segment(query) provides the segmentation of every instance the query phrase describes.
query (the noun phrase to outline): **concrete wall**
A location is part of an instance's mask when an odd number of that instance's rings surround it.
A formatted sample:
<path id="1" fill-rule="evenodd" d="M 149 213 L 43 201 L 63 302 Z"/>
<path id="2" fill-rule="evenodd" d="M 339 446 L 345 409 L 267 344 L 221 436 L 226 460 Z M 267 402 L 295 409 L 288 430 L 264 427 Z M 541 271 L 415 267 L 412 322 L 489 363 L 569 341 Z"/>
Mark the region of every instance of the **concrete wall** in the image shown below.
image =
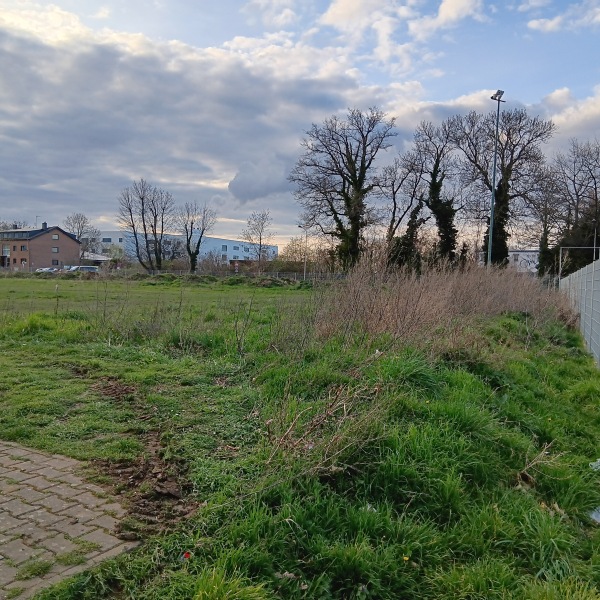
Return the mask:
<path id="1" fill-rule="evenodd" d="M 600 259 L 561 280 L 560 287 L 568 296 L 574 309 L 580 313 L 580 328 L 589 349 L 600 366 Z"/>

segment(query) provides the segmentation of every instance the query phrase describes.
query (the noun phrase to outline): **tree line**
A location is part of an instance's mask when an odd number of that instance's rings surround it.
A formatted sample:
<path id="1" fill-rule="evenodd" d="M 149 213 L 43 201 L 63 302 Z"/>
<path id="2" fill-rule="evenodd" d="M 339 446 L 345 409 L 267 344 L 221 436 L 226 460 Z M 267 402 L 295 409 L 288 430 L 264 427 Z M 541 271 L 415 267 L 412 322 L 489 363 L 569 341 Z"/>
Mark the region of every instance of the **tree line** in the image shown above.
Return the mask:
<path id="1" fill-rule="evenodd" d="M 208 233 L 212 231 L 217 221 L 217 212 L 206 203 L 187 202 L 182 206 L 177 205 L 171 193 L 150 183 L 142 178 L 123 189 L 118 199 L 119 206 L 117 220 L 121 229 L 129 234 L 135 257 L 140 265 L 150 273 L 162 270 L 165 262 L 183 255 L 187 256 L 190 273 L 196 273 L 202 243 Z M 275 234 L 271 227 L 273 221 L 269 209 L 251 213 L 240 237 L 251 245 L 249 255 L 260 272 L 267 258 L 268 248 Z M 84 213 L 76 212 L 64 218 L 63 228 L 80 240 L 80 260 L 91 253 L 100 253 L 103 249 L 101 232 Z M 8 222 L 0 219 L 0 230 L 27 227 L 26 221 Z M 122 260 L 126 257 L 122 247 L 114 245 L 110 250 L 112 259 Z M 220 263 L 220 255 L 215 262 Z"/>
<path id="2" fill-rule="evenodd" d="M 562 275 L 587 265 L 594 257 L 599 222 L 600 142 L 572 139 L 567 150 L 548 157 L 543 150 L 557 130 L 552 121 L 530 116 L 524 108 L 501 111 L 497 123 L 495 111 L 451 116 L 438 124 L 423 120 L 416 128 L 410 144 L 385 160 L 397 134 L 395 119 L 374 106 L 368 110 L 350 109 L 345 117 L 333 116 L 309 128 L 301 142 L 301 153 L 288 177 L 301 210 L 300 227 L 332 243 L 328 254 L 332 268 L 354 266 L 374 238 L 384 244 L 390 264 L 417 267 L 423 259 L 456 263 L 475 250 L 466 243 L 467 238 L 477 238 L 475 251 L 485 253 L 490 236 L 489 217 L 492 187 L 495 199 L 490 261 L 500 266 L 507 263 L 510 237 L 539 249 L 539 274 L 558 272 L 560 248 L 567 249 L 562 266 Z M 118 199 L 118 224 L 131 234 L 138 263 L 148 271 L 161 271 L 164 261 L 174 257 L 173 232 L 180 234 L 191 273 L 196 270 L 202 241 L 218 220 L 214 208 L 194 201 L 178 207 L 171 193 L 142 179 L 123 189 Z M 273 233 L 269 209 L 252 213 L 240 238 L 252 243 L 259 270 Z M 65 228 L 83 241 L 82 251 L 93 251 L 100 233 L 82 213 L 75 213 L 64 221 Z M 492 171 L 496 156 L 496 178 Z"/>
<path id="3" fill-rule="evenodd" d="M 136 258 L 141 266 L 149 272 L 160 271 L 163 267 L 163 262 L 168 255 L 167 246 L 174 252 L 172 232 L 182 233 L 184 249 L 189 261 L 189 269 L 192 274 L 196 271 L 202 242 L 207 234 L 212 231 L 217 221 L 217 212 L 207 204 L 200 204 L 195 201 L 187 202 L 182 206 L 177 206 L 172 194 L 140 178 L 124 189 L 119 196 L 118 222 L 122 230 L 130 232 Z M 269 210 L 264 210 L 259 212 L 253 212 L 247 221 L 247 226 L 241 233 L 241 239 L 252 244 L 251 253 L 260 270 L 266 258 L 266 249 L 273 235 L 270 228 L 272 221 Z"/>
<path id="4" fill-rule="evenodd" d="M 309 129 L 301 143 L 303 151 L 288 178 L 295 186 L 295 197 L 301 208 L 301 224 L 315 233 L 335 241 L 335 251 L 342 267 L 347 268 L 357 262 L 373 236 L 383 239 L 390 264 L 416 266 L 426 252 L 430 259 L 455 263 L 468 252 L 465 244 L 460 245 L 458 222 L 468 231 L 484 230 L 479 250 L 487 249 L 489 237 L 489 215 L 494 178 L 492 171 L 496 144 L 497 164 L 491 254 L 492 264 L 507 264 L 511 235 L 540 249 L 539 273 L 555 272 L 559 247 L 584 246 L 588 248 L 570 252 L 570 259 L 562 271 L 573 270 L 592 260 L 592 244 L 598 218 L 598 183 L 600 179 L 600 143 L 572 141 L 568 151 L 551 157 L 545 156 L 544 147 L 557 130 L 552 121 L 530 116 L 523 108 L 501 111 L 496 135 L 496 112 L 451 116 L 438 125 L 424 120 L 417 127 L 410 145 L 386 162 L 383 155 L 389 150 L 396 135 L 395 120 L 376 107 L 365 111 L 350 109 L 344 119 L 334 115 Z M 432 243 L 424 248 L 422 235 L 425 230 L 435 232 Z"/>

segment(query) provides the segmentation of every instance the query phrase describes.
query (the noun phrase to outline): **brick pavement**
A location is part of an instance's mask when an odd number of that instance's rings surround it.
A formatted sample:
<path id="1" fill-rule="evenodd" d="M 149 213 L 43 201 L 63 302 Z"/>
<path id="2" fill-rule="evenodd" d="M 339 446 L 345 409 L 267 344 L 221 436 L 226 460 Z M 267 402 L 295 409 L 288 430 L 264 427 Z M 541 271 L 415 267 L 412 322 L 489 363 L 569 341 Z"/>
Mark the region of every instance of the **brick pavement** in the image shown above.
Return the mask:
<path id="1" fill-rule="evenodd" d="M 125 514 L 124 509 L 101 488 L 86 482 L 75 474 L 83 463 L 58 455 L 49 455 L 11 443 L 0 442 L 0 600 L 11 598 L 22 600 L 30 598 L 37 592 L 98 563 L 135 547 L 136 543 L 121 540 L 114 536 L 114 527 Z"/>

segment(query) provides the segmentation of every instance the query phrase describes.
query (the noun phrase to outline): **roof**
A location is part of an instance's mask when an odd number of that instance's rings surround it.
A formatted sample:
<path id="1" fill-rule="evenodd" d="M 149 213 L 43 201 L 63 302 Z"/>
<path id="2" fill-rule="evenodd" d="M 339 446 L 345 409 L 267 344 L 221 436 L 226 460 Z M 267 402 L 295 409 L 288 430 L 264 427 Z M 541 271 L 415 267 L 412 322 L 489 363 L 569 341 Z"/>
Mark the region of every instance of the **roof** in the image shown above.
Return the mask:
<path id="1" fill-rule="evenodd" d="M 110 257 L 106 256 L 106 255 L 88 252 L 84 252 L 82 257 L 84 260 L 88 260 L 101 262 L 105 262 L 110 260 Z"/>
<path id="2" fill-rule="evenodd" d="M 25 239 L 30 240 L 53 231 L 59 231 L 78 243 L 81 243 L 74 234 L 68 232 L 57 226 L 51 226 L 44 228 L 24 228 L 4 230 L 0 231 L 0 240 L 23 240 Z"/>

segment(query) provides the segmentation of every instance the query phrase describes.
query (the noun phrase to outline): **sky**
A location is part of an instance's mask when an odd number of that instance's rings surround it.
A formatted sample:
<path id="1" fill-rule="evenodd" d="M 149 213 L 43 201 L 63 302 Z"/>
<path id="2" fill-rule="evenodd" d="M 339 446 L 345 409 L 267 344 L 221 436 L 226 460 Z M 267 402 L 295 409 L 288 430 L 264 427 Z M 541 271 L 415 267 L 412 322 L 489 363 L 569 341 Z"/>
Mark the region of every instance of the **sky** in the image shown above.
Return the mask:
<path id="1" fill-rule="evenodd" d="M 545 152 L 550 156 L 566 147 L 570 139 L 589 140 L 600 138 L 600 0 L 434 0 L 107 0 L 56 0 L 52 1 L 0 0 L 0 220 L 59 225 L 73 212 L 84 212 L 100 230 L 117 230 L 118 197 L 123 189 L 141 177 L 173 194 L 176 202 L 209 202 L 219 217 L 212 236 L 238 238 L 252 212 L 269 209 L 278 244 L 303 232 L 298 229 L 300 211 L 287 178 L 301 152 L 300 143 L 307 129 L 333 115 L 344 116 L 350 107 L 364 110 L 375 105 L 396 119 L 398 134 L 384 159 L 390 160 L 410 142 L 415 128 L 423 119 L 438 123 L 452 114 L 496 110 L 490 95 L 498 89 L 505 90 L 503 109 L 526 108 L 530 115 L 554 120 L 558 130 Z"/>

